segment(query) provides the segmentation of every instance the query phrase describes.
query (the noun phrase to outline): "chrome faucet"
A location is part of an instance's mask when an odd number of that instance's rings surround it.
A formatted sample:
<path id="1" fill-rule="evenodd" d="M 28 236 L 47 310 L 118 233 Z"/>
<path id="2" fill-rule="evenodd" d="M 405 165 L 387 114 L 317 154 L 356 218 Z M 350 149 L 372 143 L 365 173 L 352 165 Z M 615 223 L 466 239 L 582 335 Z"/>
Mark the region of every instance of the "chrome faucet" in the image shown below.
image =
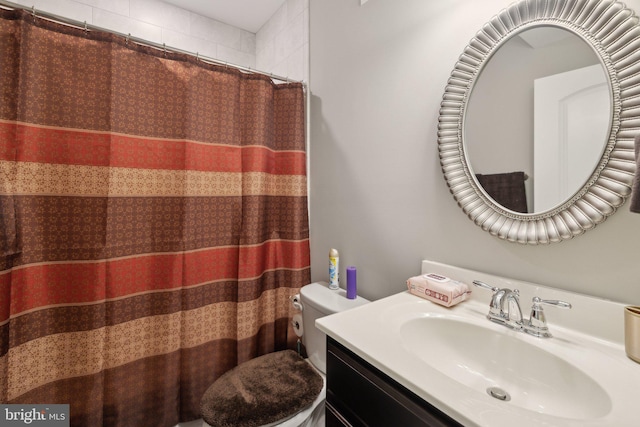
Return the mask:
<path id="1" fill-rule="evenodd" d="M 489 313 L 486 317 L 490 320 L 498 321 L 501 317 L 502 304 L 502 300 L 505 294 L 505 289 L 500 289 L 496 287 L 493 287 L 481 281 L 476 280 L 472 282 L 474 285 L 488 289 L 494 292 L 490 304 L 490 308 Z"/>
<path id="2" fill-rule="evenodd" d="M 519 291 L 516 289 L 512 290 L 508 290 L 502 302 L 503 308 L 502 310 L 505 316 L 506 326 L 510 327 L 514 329 L 520 329 L 524 326 L 522 312 L 519 302 Z"/>
<path id="3" fill-rule="evenodd" d="M 499 288 L 491 286 L 478 280 L 474 280 L 473 284 L 479 287 L 491 290 L 493 293 L 487 318 L 492 321 L 503 325 L 515 330 L 525 332 L 537 337 L 551 337 L 547 326 L 542 304 L 552 305 L 562 308 L 572 308 L 571 304 L 563 301 L 553 300 L 543 300 L 536 296 L 533 301 L 530 317 L 528 321 L 523 318 L 522 311 L 519 302 L 519 292 L 517 289 Z"/>
<path id="4" fill-rule="evenodd" d="M 552 305 L 561 308 L 571 309 L 572 308 L 571 304 L 563 301 L 555 300 L 543 300 L 536 296 L 532 300 L 533 304 L 531 310 L 530 318 L 525 327 L 525 332 L 538 337 L 550 337 L 552 336 L 548 329 L 543 309 L 541 305 L 543 304 Z"/>
<path id="5" fill-rule="evenodd" d="M 481 281 L 476 280 L 472 283 L 479 287 L 491 290 L 493 294 L 490 304 L 490 309 L 487 318 L 492 321 L 509 327 L 514 329 L 518 329 L 522 328 L 523 324 L 522 312 L 519 303 L 519 291 L 506 288 L 502 288 L 493 287 Z"/>

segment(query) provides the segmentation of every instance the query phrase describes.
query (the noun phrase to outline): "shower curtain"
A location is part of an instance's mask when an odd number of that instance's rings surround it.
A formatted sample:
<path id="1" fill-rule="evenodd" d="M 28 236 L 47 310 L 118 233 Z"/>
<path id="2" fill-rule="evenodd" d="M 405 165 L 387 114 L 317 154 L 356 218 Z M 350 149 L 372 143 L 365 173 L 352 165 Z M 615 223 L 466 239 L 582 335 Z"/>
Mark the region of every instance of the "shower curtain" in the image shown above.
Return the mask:
<path id="1" fill-rule="evenodd" d="M 111 34 L 74 28 L 20 11 L 0 11 L 0 403 L 70 404 L 71 426 L 169 426 L 199 417 L 199 400 L 210 384 L 229 368 L 258 355 L 294 346 L 295 338 L 289 324 L 290 296 L 310 280 L 305 158 L 304 92 L 301 83 L 276 85 L 267 77 L 204 63 L 194 57 L 163 51 Z"/>

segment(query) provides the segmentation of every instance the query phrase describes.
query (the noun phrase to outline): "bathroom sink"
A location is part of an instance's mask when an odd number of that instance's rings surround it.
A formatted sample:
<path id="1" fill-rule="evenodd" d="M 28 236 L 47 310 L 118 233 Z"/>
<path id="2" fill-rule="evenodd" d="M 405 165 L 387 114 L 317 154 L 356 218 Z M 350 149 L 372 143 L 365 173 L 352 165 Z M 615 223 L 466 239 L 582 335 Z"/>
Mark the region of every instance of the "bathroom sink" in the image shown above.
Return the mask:
<path id="1" fill-rule="evenodd" d="M 477 279 L 502 288 L 519 289 L 523 313 L 527 318 L 533 297 L 571 302 L 572 310 L 559 310 L 554 306 L 545 310 L 552 338 L 540 338 L 508 328 L 487 319 L 491 294 L 474 288 L 469 299 L 452 307 L 444 307 L 406 292 L 395 294 L 356 308 L 318 319 L 316 326 L 339 343 L 417 396 L 466 427 L 602 427 L 638 425 L 638 399 L 634 391 L 640 383 L 640 366 L 625 355 L 623 304 L 436 263 L 424 261 L 422 272 L 436 271 L 467 283 Z"/>
<path id="2" fill-rule="evenodd" d="M 463 385 L 482 392 L 487 392 L 498 400 L 505 400 L 505 404 L 518 406 L 524 409 L 559 417 L 578 419 L 592 419 L 606 415 L 611 409 L 611 400 L 608 394 L 593 378 L 563 359 L 528 342 L 536 338 L 502 328 L 493 328 L 481 318 L 475 323 L 452 316 L 427 314 L 422 317 L 407 320 L 400 327 L 400 338 L 404 348 L 432 367 Z"/>

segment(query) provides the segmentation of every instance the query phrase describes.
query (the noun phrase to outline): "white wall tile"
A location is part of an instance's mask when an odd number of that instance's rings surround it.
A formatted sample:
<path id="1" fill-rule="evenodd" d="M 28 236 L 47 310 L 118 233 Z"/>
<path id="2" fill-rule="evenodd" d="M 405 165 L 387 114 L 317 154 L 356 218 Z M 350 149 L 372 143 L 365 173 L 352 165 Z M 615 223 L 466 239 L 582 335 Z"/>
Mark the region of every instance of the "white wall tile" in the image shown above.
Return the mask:
<path id="1" fill-rule="evenodd" d="M 92 7 L 82 4 L 80 4 L 72 0 L 18 0 L 17 3 L 29 7 L 35 6 L 36 10 L 41 10 L 49 13 L 81 22 L 92 23 Z"/>
<path id="2" fill-rule="evenodd" d="M 215 31 L 214 26 L 215 21 L 213 19 L 200 15 L 191 12 L 190 17 L 190 35 L 208 40 L 215 41 L 217 35 Z"/>
<path id="3" fill-rule="evenodd" d="M 241 52 L 223 45 L 218 45 L 217 50 L 217 55 L 216 59 L 232 64 L 254 69 L 256 69 L 255 60 L 255 55 L 247 53 Z"/>
<path id="4" fill-rule="evenodd" d="M 303 47 L 304 56 L 303 59 L 303 65 L 304 75 L 303 80 L 308 83 L 309 83 L 310 75 L 310 43 L 307 42 Z"/>
<path id="5" fill-rule="evenodd" d="M 287 48 L 290 46 L 290 38 L 288 33 L 284 32 L 280 32 L 275 38 L 274 62 L 277 64 L 283 62 L 290 53 Z"/>
<path id="6" fill-rule="evenodd" d="M 245 53 L 255 55 L 255 35 L 249 32 L 215 20 L 199 15 L 191 13 L 190 20 L 190 35 L 199 38 L 209 40 L 232 49 Z"/>
<path id="7" fill-rule="evenodd" d="M 162 28 L 162 42 L 166 44 L 166 46 L 177 48 L 184 51 L 215 59 L 217 56 L 217 44 L 207 40 L 197 38 L 178 32 Z"/>
<path id="8" fill-rule="evenodd" d="M 256 62 L 258 69 L 271 72 L 278 75 L 296 80 L 308 81 L 309 71 L 308 60 L 309 38 L 309 0 L 287 0 L 283 5 L 263 27 L 256 33 Z"/>
<path id="9" fill-rule="evenodd" d="M 287 10 L 287 19 L 289 22 L 291 21 L 305 10 L 305 8 L 308 9 L 308 0 L 286 0 Z"/>
<path id="10" fill-rule="evenodd" d="M 189 34 L 189 29 L 191 12 L 161 1 L 153 0 L 130 0 L 130 17 L 134 19 L 182 33 Z"/>
<path id="11" fill-rule="evenodd" d="M 185 10 L 158 0 L 14 0 L 25 6 L 35 5 L 37 9 L 101 27 L 147 40 L 204 56 L 297 80 L 308 80 L 309 13 L 309 0 L 286 0 L 266 24 L 255 34 Z"/>
<path id="12" fill-rule="evenodd" d="M 295 51 L 300 47 L 304 45 L 304 15 L 305 14 L 301 13 L 291 20 L 288 25 L 284 32 L 288 34 L 286 41 L 287 45 L 285 46 L 285 50 L 287 54 L 291 54 Z"/>
<path id="13" fill-rule="evenodd" d="M 262 50 L 265 49 L 267 43 L 268 43 L 274 39 L 275 35 L 270 33 L 267 30 L 266 31 L 264 25 L 263 28 L 256 33 L 256 54 Z"/>
<path id="14" fill-rule="evenodd" d="M 267 23 L 264 24 L 262 28 L 258 31 L 257 35 L 263 39 L 270 39 L 275 37 L 279 33 L 286 28 L 287 22 L 287 3 L 285 2 L 274 14 Z"/>
<path id="15" fill-rule="evenodd" d="M 94 25 L 115 31 L 124 34 L 130 34 L 135 37 L 150 41 L 156 43 L 162 43 L 162 33 L 160 27 L 132 19 L 128 17 L 113 13 L 100 9 L 94 9 L 93 18 Z"/>
<path id="16" fill-rule="evenodd" d="M 75 0 L 79 3 L 95 7 L 101 9 L 105 10 L 125 16 L 129 16 L 129 0 Z"/>
<path id="17" fill-rule="evenodd" d="M 286 62 L 283 61 L 282 63 L 276 64 L 270 69 L 264 71 L 267 71 L 279 76 L 284 77 L 288 77 L 289 72 L 288 71 Z"/>
<path id="18" fill-rule="evenodd" d="M 303 27 L 304 25 L 303 41 L 306 45 L 310 42 L 309 31 L 309 22 L 310 24 L 309 15 L 309 10 L 310 9 L 306 8 L 303 13 Z"/>
<path id="19" fill-rule="evenodd" d="M 255 57 L 256 47 L 256 38 L 255 34 L 245 31 L 244 30 L 240 36 L 240 51 L 253 54 Z"/>
<path id="20" fill-rule="evenodd" d="M 287 72 L 286 76 L 293 80 L 306 80 L 305 65 L 305 46 L 303 45 L 286 58 L 286 66 Z"/>
<path id="21" fill-rule="evenodd" d="M 262 70 L 270 70 L 275 64 L 275 39 L 270 39 L 266 41 L 262 49 L 256 52 L 256 65 L 257 69 Z"/>

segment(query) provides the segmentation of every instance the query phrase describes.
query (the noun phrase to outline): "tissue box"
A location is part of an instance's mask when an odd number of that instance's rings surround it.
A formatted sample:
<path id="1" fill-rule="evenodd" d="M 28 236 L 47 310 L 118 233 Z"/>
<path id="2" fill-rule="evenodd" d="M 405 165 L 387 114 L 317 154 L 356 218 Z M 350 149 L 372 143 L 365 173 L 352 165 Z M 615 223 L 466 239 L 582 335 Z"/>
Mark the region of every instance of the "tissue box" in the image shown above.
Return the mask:
<path id="1" fill-rule="evenodd" d="M 431 273 L 413 277 L 407 280 L 408 292 L 444 306 L 449 307 L 464 301 L 471 292 L 466 284 L 435 273 Z"/>

